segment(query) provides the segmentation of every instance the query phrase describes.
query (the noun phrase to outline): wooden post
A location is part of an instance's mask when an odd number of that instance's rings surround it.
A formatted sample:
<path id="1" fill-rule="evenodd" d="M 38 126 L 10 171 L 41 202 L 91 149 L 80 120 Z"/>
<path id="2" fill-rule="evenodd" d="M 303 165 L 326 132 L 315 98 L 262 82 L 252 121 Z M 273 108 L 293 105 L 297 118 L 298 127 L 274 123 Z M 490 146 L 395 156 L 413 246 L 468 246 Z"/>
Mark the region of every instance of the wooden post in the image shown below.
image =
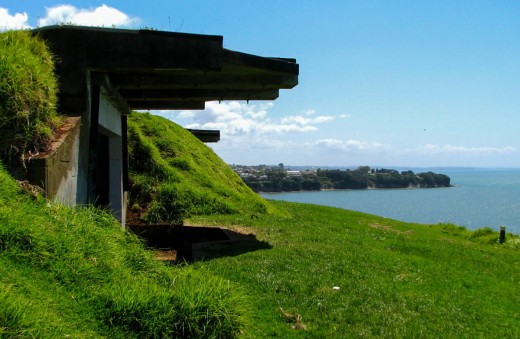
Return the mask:
<path id="1" fill-rule="evenodd" d="M 505 226 L 501 226 L 500 229 L 499 243 L 502 244 L 505 242 L 506 228 Z"/>

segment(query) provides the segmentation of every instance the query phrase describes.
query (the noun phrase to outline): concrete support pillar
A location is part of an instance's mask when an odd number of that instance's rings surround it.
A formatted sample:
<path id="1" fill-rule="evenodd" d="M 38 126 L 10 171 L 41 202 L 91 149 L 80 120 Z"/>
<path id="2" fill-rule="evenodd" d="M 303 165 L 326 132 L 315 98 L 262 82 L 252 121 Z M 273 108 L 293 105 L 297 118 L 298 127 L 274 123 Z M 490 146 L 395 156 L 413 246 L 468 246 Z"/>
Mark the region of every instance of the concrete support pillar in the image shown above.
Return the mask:
<path id="1" fill-rule="evenodd" d="M 109 194 L 110 208 L 115 217 L 124 225 L 123 211 L 124 207 L 123 198 L 123 174 L 122 147 L 121 136 L 116 135 L 109 137 Z"/>

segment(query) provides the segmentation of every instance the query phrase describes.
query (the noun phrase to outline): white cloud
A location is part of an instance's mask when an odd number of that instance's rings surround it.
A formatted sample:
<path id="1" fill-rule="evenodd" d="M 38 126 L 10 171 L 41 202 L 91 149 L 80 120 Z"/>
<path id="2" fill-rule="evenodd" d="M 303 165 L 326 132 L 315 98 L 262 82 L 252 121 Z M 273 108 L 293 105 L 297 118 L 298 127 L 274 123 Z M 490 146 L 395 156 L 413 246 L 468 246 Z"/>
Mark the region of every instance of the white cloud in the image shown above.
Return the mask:
<path id="1" fill-rule="evenodd" d="M 0 8 L 0 31 L 11 29 L 22 29 L 29 28 L 28 21 L 28 15 L 26 12 L 22 13 L 16 13 L 12 15 L 9 14 L 9 10 L 5 8 Z"/>
<path id="2" fill-rule="evenodd" d="M 376 142 L 372 142 L 353 140 L 324 139 L 320 139 L 313 143 L 312 147 L 313 146 L 317 148 L 347 152 L 369 152 L 385 150 L 389 146 Z"/>
<path id="3" fill-rule="evenodd" d="M 184 119 L 190 119 L 194 117 L 195 115 L 195 111 L 186 110 L 184 111 L 179 112 L 179 118 Z"/>
<path id="4" fill-rule="evenodd" d="M 61 24 L 72 24 L 84 26 L 124 27 L 138 24 L 140 20 L 137 18 L 131 17 L 115 8 L 103 4 L 100 6 L 95 8 L 85 9 L 79 9 L 71 5 L 62 5 L 46 8 L 46 17 L 39 19 L 38 24 L 39 26 L 43 26 Z"/>
<path id="5" fill-rule="evenodd" d="M 349 118 L 352 116 L 349 114 L 341 114 L 337 117 L 344 119 L 345 118 Z"/>
<path id="6" fill-rule="evenodd" d="M 225 101 L 220 103 L 216 102 L 210 102 L 206 103 L 206 109 L 201 111 L 160 111 L 156 113 L 169 119 L 179 122 L 188 128 L 199 129 L 217 129 L 221 131 L 222 139 L 232 136 L 235 138 L 242 135 L 247 135 L 248 139 L 257 141 L 262 135 L 267 135 L 289 133 L 303 133 L 316 131 L 319 129 L 314 125 L 335 119 L 329 116 L 319 116 L 312 118 L 307 118 L 303 116 L 288 116 L 280 118 L 279 121 L 274 121 L 268 116 L 269 110 L 275 105 L 271 102 L 259 104 L 247 104 L 236 101 Z M 307 115 L 314 114 L 314 112 L 309 114 L 311 110 L 307 110 L 303 114 Z"/>
<path id="7" fill-rule="evenodd" d="M 494 147 L 471 147 L 450 145 L 448 144 L 442 145 L 428 144 L 414 150 L 422 153 L 443 154 L 471 154 L 476 155 L 505 154 L 515 153 L 518 149 L 512 146 L 508 146 L 500 148 Z"/>
<path id="8" fill-rule="evenodd" d="M 285 117 L 281 120 L 282 124 L 290 123 L 294 123 L 303 126 L 322 123 L 334 120 L 335 119 L 331 116 L 320 116 L 313 118 L 307 118 L 303 116 L 289 116 Z"/>
<path id="9" fill-rule="evenodd" d="M 206 102 L 206 110 L 166 111 L 158 111 L 152 112 L 169 119 L 187 128 L 196 129 L 208 129 L 221 130 L 221 140 L 217 143 L 208 145 L 229 161 L 242 163 L 251 161 L 262 162 L 261 157 L 280 157 L 286 159 L 310 159 L 317 156 L 331 156 L 336 158 L 342 153 L 349 155 L 378 152 L 387 147 L 379 143 L 348 140 L 323 139 L 315 141 L 307 134 L 318 131 L 319 125 L 333 121 L 338 117 L 319 115 L 313 110 L 306 110 L 297 115 L 276 116 L 275 112 L 271 111 L 274 106 L 272 102 L 257 104 L 248 104 L 235 101 L 224 101 L 220 102 Z M 315 138 L 317 134 L 312 134 Z"/>

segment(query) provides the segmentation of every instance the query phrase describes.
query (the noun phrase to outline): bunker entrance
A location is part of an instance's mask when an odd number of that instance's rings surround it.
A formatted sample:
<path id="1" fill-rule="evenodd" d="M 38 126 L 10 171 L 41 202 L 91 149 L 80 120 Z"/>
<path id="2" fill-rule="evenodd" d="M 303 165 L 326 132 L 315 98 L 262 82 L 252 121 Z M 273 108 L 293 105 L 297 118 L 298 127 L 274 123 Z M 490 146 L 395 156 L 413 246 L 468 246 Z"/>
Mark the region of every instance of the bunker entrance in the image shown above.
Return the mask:
<path id="1" fill-rule="evenodd" d="M 231 240 L 223 229 L 216 227 L 188 226 L 174 225 L 138 225 L 126 224 L 127 228 L 144 240 L 147 246 L 152 249 L 172 254 L 165 259 L 171 261 L 181 261 L 185 260 L 190 261 L 194 260 L 193 251 L 194 245 L 208 243 L 226 241 Z"/>

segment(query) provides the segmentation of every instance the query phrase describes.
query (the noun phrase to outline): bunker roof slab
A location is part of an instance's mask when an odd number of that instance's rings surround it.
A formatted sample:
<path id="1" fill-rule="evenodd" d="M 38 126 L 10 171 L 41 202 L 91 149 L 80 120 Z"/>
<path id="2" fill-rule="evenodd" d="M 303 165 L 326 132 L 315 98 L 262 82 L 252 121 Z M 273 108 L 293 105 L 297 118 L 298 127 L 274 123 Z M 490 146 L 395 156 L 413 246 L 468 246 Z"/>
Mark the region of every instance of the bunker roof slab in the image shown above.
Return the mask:
<path id="1" fill-rule="evenodd" d="M 298 84 L 299 67 L 295 59 L 263 57 L 234 51 L 223 48 L 223 36 L 191 34 L 148 30 L 134 30 L 72 26 L 43 26 L 32 31 L 47 41 L 57 60 L 56 72 L 60 80 L 60 110 L 68 115 L 82 114 L 86 109 L 87 82 L 101 82 L 114 93 L 114 100 L 124 110 L 141 109 L 204 109 L 205 101 L 222 100 L 273 100 L 278 97 L 280 89 L 290 89 Z"/>

